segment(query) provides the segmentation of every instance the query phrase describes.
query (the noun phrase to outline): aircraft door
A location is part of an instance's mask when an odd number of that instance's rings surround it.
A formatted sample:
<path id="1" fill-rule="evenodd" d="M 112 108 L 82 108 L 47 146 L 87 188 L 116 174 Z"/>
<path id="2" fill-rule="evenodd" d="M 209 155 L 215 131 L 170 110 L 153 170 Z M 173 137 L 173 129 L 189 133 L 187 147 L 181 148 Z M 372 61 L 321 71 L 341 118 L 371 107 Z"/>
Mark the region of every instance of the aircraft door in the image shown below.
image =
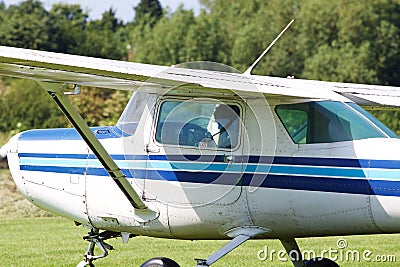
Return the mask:
<path id="1" fill-rule="evenodd" d="M 241 124 L 242 108 L 240 103 L 207 99 L 193 99 L 163 98 L 158 103 L 154 120 L 154 130 L 150 141 L 146 171 L 145 187 L 146 197 L 156 199 L 170 204 L 186 206 L 201 206 L 210 204 L 225 205 L 235 202 L 241 194 L 242 160 Z"/>
<path id="2" fill-rule="evenodd" d="M 358 121 L 363 121 L 362 117 L 356 117 L 356 113 L 343 103 L 327 101 L 307 102 L 283 104 L 276 107 L 277 114 L 296 148 L 293 152 L 290 161 L 290 183 L 284 187 L 291 190 L 290 197 L 293 216 L 296 220 L 297 233 L 305 235 L 323 235 L 328 233 L 332 234 L 343 229 L 343 225 L 353 225 L 353 232 L 359 231 L 355 225 L 364 231 L 376 227 L 371 219 L 370 196 L 361 194 L 352 194 L 352 190 L 368 192 L 368 183 L 360 183 L 356 185 L 354 181 L 362 181 L 368 178 L 367 172 L 358 161 L 360 153 L 355 150 L 354 144 L 351 140 L 351 135 L 360 132 L 367 132 L 366 128 L 358 127 Z M 303 229 L 312 229 L 313 233 L 308 233 Z M 357 120 L 357 126 L 352 125 Z"/>

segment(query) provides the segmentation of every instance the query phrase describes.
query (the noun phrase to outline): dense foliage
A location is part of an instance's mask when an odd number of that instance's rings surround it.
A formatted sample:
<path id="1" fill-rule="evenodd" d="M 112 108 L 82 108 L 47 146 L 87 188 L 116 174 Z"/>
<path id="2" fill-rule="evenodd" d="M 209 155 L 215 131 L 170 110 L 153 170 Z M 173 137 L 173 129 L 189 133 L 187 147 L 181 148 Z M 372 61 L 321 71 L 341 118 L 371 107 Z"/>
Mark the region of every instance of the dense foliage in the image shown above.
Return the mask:
<path id="1" fill-rule="evenodd" d="M 280 76 L 292 75 L 298 78 L 345 82 L 370 83 L 400 86 L 400 3 L 396 0 L 336 0 L 330 1 L 308 0 L 299 1 L 293 0 L 201 0 L 203 8 L 197 16 L 192 10 L 180 8 L 172 14 L 163 9 L 157 0 L 142 0 L 132 11 L 132 20 L 124 23 L 115 17 L 115 10 L 110 9 L 98 20 L 88 20 L 88 14 L 78 5 L 56 4 L 49 10 L 44 9 L 43 4 L 36 0 L 28 0 L 10 7 L 0 4 L 0 44 L 4 45 L 75 54 L 164 65 L 171 65 L 191 61 L 212 61 L 226 64 L 244 72 L 248 67 L 293 17 L 296 21 L 253 71 L 257 74 Z M 6 132 L 20 129 L 65 126 L 66 122 L 45 94 L 37 94 L 41 89 L 31 82 L 3 79 L 0 85 L 0 131 Z M 87 89 L 81 96 L 74 100 L 91 124 L 107 124 L 114 123 L 128 97 L 125 93 Z M 400 134 L 399 112 L 392 111 L 377 114 L 392 128 Z M 114 104 L 116 98 L 119 104 Z"/>

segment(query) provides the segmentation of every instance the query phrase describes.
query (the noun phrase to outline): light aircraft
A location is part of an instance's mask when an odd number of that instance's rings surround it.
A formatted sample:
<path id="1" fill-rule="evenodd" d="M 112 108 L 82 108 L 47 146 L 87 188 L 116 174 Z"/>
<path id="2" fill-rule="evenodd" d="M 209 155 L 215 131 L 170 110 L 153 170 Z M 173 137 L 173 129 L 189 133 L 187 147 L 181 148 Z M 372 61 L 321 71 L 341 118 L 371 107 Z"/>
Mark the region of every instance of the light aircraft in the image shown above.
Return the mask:
<path id="1" fill-rule="evenodd" d="M 28 200 L 39 207 L 90 228 L 90 232 L 85 238 L 89 244 L 83 260 L 76 266 L 93 266 L 94 261 L 107 255 L 112 247 L 105 242 L 108 238 L 121 237 L 126 242 L 132 237 L 140 235 L 163 238 L 197 240 L 228 240 L 226 245 L 211 255 L 197 260 L 197 266 L 210 266 L 249 239 L 279 239 L 289 255 L 301 255 L 290 258 L 295 266 L 339 266 L 329 259 L 303 259 L 295 238 L 308 237 L 393 233 L 400 233 L 400 141 L 395 134 L 358 105 L 374 108 L 400 106 L 400 89 L 393 87 L 303 80 L 252 75 L 250 70 L 244 74 L 224 71 L 220 65 L 212 65 L 214 70 L 204 70 L 205 63 L 188 64 L 204 69 L 197 69 L 178 66 L 168 67 L 109 60 L 0 46 L 0 74 L 36 80 L 46 90 L 75 128 L 32 130 L 15 135 L 0 151 L 7 159 L 15 183 Z M 116 126 L 89 128 L 69 100 L 69 95 L 79 94 L 80 85 L 134 91 L 132 97 Z M 179 266 L 173 259 L 153 258 L 141 266 Z M 95 247 L 100 248 L 100 254 L 95 254 Z"/>

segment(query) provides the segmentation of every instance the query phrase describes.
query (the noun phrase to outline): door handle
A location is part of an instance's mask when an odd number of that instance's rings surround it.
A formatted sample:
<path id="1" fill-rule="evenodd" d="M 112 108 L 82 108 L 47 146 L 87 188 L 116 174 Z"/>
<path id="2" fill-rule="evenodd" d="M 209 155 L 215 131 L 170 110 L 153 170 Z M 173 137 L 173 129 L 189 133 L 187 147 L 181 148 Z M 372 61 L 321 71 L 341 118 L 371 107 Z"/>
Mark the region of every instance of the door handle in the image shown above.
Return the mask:
<path id="1" fill-rule="evenodd" d="M 160 152 L 160 148 L 157 146 L 153 144 L 152 146 L 152 144 L 148 144 L 146 147 L 146 151 L 149 153 L 158 153 Z"/>
<path id="2" fill-rule="evenodd" d="M 234 160 L 234 159 L 233 155 L 224 155 L 224 162 L 230 164 L 232 164 Z"/>

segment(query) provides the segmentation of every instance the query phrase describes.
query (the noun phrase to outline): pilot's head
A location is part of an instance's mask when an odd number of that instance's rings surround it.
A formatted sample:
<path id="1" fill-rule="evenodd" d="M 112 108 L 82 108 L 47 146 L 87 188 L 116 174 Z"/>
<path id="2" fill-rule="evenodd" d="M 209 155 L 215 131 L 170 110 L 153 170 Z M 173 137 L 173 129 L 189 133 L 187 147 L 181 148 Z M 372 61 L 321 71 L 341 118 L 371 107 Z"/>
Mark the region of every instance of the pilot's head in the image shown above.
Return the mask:
<path id="1" fill-rule="evenodd" d="M 233 122 L 238 116 L 239 112 L 238 107 L 234 105 L 230 106 L 223 104 L 219 104 L 216 108 L 214 112 L 214 116 L 215 120 L 219 123 L 219 127 L 229 127 L 229 124 Z"/>

